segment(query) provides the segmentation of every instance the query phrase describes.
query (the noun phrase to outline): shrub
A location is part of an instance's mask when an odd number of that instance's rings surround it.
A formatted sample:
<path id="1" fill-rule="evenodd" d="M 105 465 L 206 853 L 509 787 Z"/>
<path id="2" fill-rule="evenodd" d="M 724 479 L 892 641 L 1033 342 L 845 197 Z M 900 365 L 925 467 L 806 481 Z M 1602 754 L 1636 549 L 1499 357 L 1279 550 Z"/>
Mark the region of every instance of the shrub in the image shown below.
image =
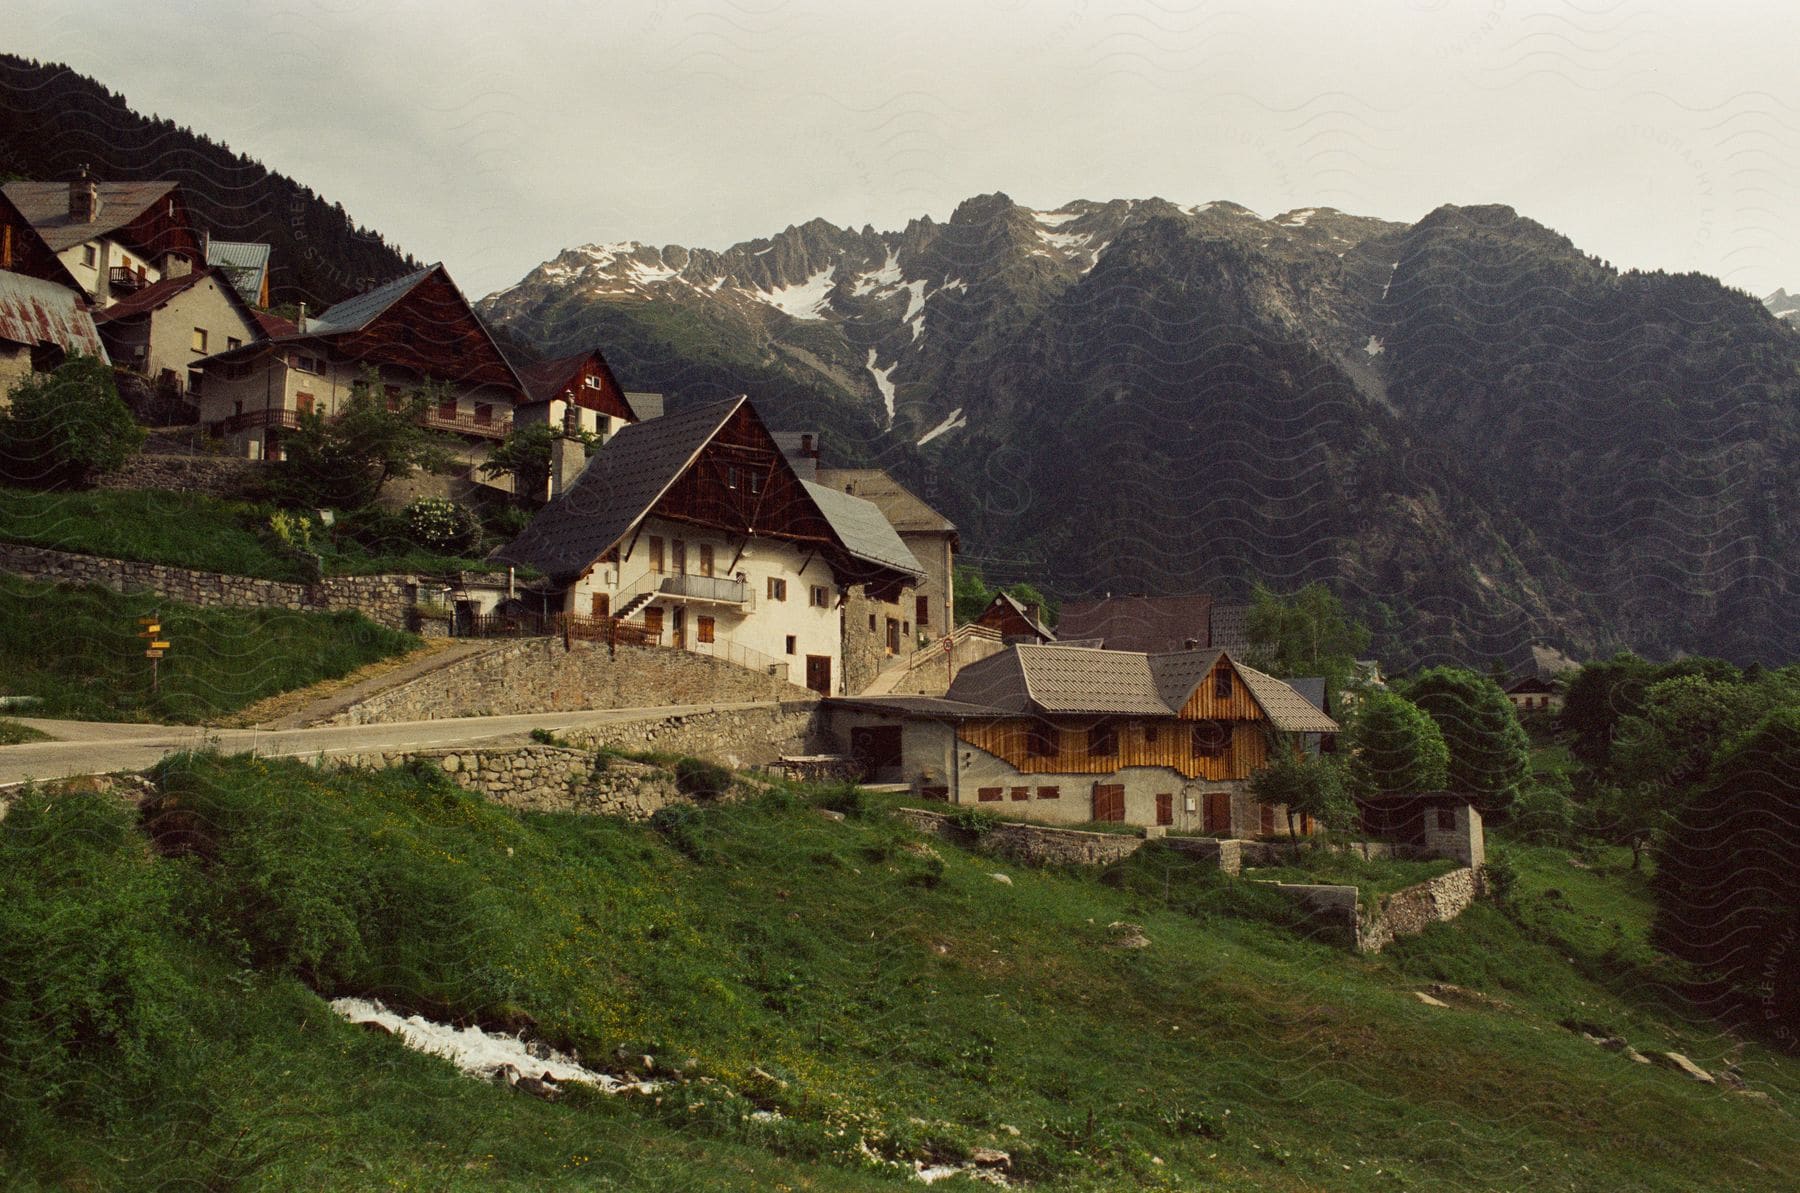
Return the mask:
<path id="1" fill-rule="evenodd" d="M 1463 669 L 1445 666 L 1429 669 L 1405 686 L 1406 695 L 1438 725 L 1448 750 L 1447 783 L 1450 789 L 1471 795 L 1484 816 L 1505 812 L 1530 774 L 1530 743 L 1509 700 L 1494 680 Z"/>
<path id="2" fill-rule="evenodd" d="M 1536 844 L 1567 846 L 1574 842 L 1575 806 L 1570 797 L 1570 782 L 1566 776 L 1557 774 L 1543 777 L 1526 788 L 1513 805 L 1508 827 L 1509 834 L 1519 840 Z"/>
<path id="3" fill-rule="evenodd" d="M 1496 904 L 1504 909 L 1512 906 L 1517 884 L 1517 870 L 1511 859 L 1503 853 L 1491 852 L 1480 870 L 1488 895 Z"/>
<path id="4" fill-rule="evenodd" d="M 1000 816 L 982 809 L 971 807 L 958 807 L 947 813 L 947 821 L 953 828 L 979 838 L 992 831 L 1000 823 Z"/>
<path id="5" fill-rule="evenodd" d="M 117 393 L 111 369 L 99 358 L 76 355 L 49 374 L 28 376 L 13 388 L 9 407 L 0 411 L 0 475 L 33 487 L 48 488 L 85 485 L 101 474 L 119 469 L 141 445 L 146 435 Z"/>
<path id="6" fill-rule="evenodd" d="M 870 808 L 870 800 L 867 792 L 854 783 L 845 782 L 837 785 L 826 791 L 820 800 L 820 806 L 840 813 L 848 817 L 858 818 L 866 815 Z"/>
<path id="7" fill-rule="evenodd" d="M 1365 795 L 1387 792 L 1419 792 L 1443 788 L 1450 758 L 1442 731 L 1429 715 L 1403 697 L 1383 690 L 1368 693 L 1359 703 L 1344 736 L 1350 759 L 1347 776 L 1352 794 Z"/>
<path id="8" fill-rule="evenodd" d="M 713 799 L 721 797 L 729 791 L 732 780 L 731 772 L 723 766 L 693 757 L 683 757 L 676 763 L 675 772 L 678 790 L 691 797 Z"/>
<path id="9" fill-rule="evenodd" d="M 454 552 L 472 549 L 480 542 L 481 530 L 479 521 L 467 507 L 443 498 L 427 497 L 410 502 L 402 512 L 409 539 L 426 549 L 441 552 Z"/>

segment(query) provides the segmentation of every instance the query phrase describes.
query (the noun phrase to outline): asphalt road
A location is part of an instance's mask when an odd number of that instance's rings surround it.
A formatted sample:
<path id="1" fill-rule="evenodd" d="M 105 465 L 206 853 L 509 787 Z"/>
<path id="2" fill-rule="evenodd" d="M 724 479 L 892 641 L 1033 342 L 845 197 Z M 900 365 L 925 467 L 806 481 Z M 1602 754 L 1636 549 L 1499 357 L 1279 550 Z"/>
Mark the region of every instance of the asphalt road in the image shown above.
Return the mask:
<path id="1" fill-rule="evenodd" d="M 459 718 L 374 725 L 268 730 L 65 721 L 13 716 L 8 718 L 41 730 L 59 740 L 0 747 L 0 786 L 94 774 L 142 770 L 168 754 L 193 749 L 215 748 L 226 753 L 252 753 L 269 757 L 313 756 L 452 747 L 522 737 L 535 727 L 558 731 L 612 723 L 743 708 L 774 707 L 773 702 L 743 702 Z"/>

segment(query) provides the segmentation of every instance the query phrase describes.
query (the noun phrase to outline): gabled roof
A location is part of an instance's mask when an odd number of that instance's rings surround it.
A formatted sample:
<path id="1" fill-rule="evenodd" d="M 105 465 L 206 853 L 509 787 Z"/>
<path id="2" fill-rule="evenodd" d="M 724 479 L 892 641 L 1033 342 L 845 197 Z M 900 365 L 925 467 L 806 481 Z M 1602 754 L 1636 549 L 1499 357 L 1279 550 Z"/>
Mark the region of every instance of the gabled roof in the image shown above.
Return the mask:
<path id="1" fill-rule="evenodd" d="M 297 325 L 291 321 L 265 311 L 258 310 L 252 312 L 252 317 L 266 335 L 271 339 L 288 337 L 297 334 Z"/>
<path id="2" fill-rule="evenodd" d="M 107 324 L 130 318 L 149 315 L 176 297 L 215 275 L 212 270 L 196 269 L 187 274 L 160 280 L 115 302 L 95 315 L 98 323 Z M 229 281 L 219 277 L 219 290 L 248 324 L 260 331 L 262 326 L 256 315 Z"/>
<path id="3" fill-rule="evenodd" d="M 259 296 L 271 261 L 271 246 L 263 243 L 210 240 L 207 245 L 205 264 L 226 274 L 232 284 L 248 302 Z"/>
<path id="4" fill-rule="evenodd" d="M 628 421 L 638 421 L 638 414 L 629 402 L 622 402 L 623 392 L 602 353 L 596 347 L 584 351 L 548 360 L 535 361 L 508 359 L 525 390 L 528 403 L 548 402 L 562 394 L 584 373 L 591 362 L 612 394 L 620 398 Z M 598 393 L 590 394 L 586 387 L 577 386 L 573 397 L 576 405 L 597 409 L 604 404 Z"/>
<path id="5" fill-rule="evenodd" d="M 304 334 L 310 336 L 333 335 L 362 330 L 407 294 L 432 273 L 441 268 L 441 264 L 432 264 L 335 304 L 317 315 L 307 317 Z"/>
<path id="6" fill-rule="evenodd" d="M 817 482 L 871 502 L 878 506 L 896 531 L 903 535 L 911 533 L 948 533 L 954 538 L 957 532 L 954 524 L 897 481 L 883 469 L 861 469 L 819 468 L 817 472 Z"/>
<path id="7" fill-rule="evenodd" d="M 495 559 L 536 568 L 550 575 L 568 575 L 585 569 L 623 539 L 643 519 L 747 399 L 741 396 L 622 427 L 590 461 L 567 493 L 543 509 L 517 538 L 496 552 Z"/>
<path id="8" fill-rule="evenodd" d="M 665 396 L 660 393 L 653 393 L 625 391 L 623 395 L 627 405 L 633 412 L 639 421 L 643 421 L 662 417 L 665 412 Z"/>
<path id="9" fill-rule="evenodd" d="M 1058 635 L 1048 628 L 1038 619 L 1032 616 L 1024 605 L 1010 594 L 1003 590 L 997 593 L 989 603 L 988 610 L 996 608 L 1009 609 L 1018 616 L 1035 635 L 1046 641 L 1055 641 Z M 976 618 L 977 622 L 981 622 L 982 618 Z M 987 616 L 984 610 L 983 618 Z"/>
<path id="10" fill-rule="evenodd" d="M 91 222 L 74 219 L 68 212 L 70 183 L 65 181 L 17 181 L 4 184 L 4 193 L 52 251 L 60 252 L 128 225 L 179 184 L 173 181 L 129 182 L 95 182 L 100 208 L 97 219 Z"/>
<path id="11" fill-rule="evenodd" d="M 0 271 L 0 339 L 31 346 L 54 344 L 70 354 L 78 352 L 107 360 L 107 354 L 92 316 L 81 296 L 64 286 L 19 273 Z"/>
<path id="12" fill-rule="evenodd" d="M 1505 694 L 1551 694 L 1558 691 L 1557 685 L 1536 674 L 1528 674 L 1512 681 L 1504 687 Z"/>
<path id="13" fill-rule="evenodd" d="M 875 504 L 801 478 L 801 483 L 850 555 L 886 568 L 910 573 L 917 578 L 922 576 L 922 567 Z"/>
<path id="14" fill-rule="evenodd" d="M 1176 717 L 1222 657 L 1231 664 L 1269 720 L 1278 729 L 1293 732 L 1335 732 L 1339 726 L 1287 683 L 1238 663 L 1223 651 L 1211 650 L 1156 654 L 1021 643 L 1009 650 L 971 664 L 960 670 L 944 698 L 965 705 L 988 707 L 994 714 L 1023 713 Z"/>
<path id="15" fill-rule="evenodd" d="M 1212 604 L 1210 595 L 1202 593 L 1173 596 L 1121 595 L 1090 600 L 1065 602 L 1059 616 L 1059 634 L 1078 638 L 1095 637 L 1104 639 L 1109 649 L 1151 652 L 1183 651 L 1190 642 L 1199 647 L 1222 645 L 1212 638 L 1210 619 Z"/>

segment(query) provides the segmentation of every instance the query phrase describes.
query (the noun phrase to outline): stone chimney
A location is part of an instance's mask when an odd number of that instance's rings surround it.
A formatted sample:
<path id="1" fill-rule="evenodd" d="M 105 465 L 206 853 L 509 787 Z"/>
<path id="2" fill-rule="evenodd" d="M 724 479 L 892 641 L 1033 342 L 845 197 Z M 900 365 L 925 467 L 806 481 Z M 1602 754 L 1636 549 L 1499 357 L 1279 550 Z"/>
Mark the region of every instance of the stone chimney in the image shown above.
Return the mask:
<path id="1" fill-rule="evenodd" d="M 307 328 L 307 315 L 305 302 L 302 301 L 297 304 L 297 313 L 295 319 L 296 328 L 298 332 L 304 333 Z"/>
<path id="2" fill-rule="evenodd" d="M 554 500 L 563 496 L 574 484 L 588 463 L 585 445 L 578 441 L 559 437 L 553 441 L 550 469 L 550 499 Z"/>
<path id="3" fill-rule="evenodd" d="M 68 214 L 71 219 L 83 223 L 92 223 L 97 220 L 101 205 L 96 182 L 91 178 L 87 165 L 82 165 L 77 178 L 69 184 Z"/>

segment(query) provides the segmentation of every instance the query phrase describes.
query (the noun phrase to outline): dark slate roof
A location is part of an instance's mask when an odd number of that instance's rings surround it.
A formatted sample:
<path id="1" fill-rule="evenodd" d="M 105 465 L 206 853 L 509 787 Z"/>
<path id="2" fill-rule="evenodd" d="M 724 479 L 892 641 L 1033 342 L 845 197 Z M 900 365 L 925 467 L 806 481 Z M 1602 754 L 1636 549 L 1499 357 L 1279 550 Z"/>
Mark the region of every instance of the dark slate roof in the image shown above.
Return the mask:
<path id="1" fill-rule="evenodd" d="M 1326 679 L 1322 677 L 1301 677 L 1285 680 L 1287 684 L 1302 695 L 1319 710 L 1326 711 Z"/>
<path id="2" fill-rule="evenodd" d="M 955 525 L 881 469 L 858 469 L 820 468 L 817 473 L 817 482 L 875 503 L 899 533 L 956 533 Z"/>
<path id="3" fill-rule="evenodd" d="M 77 352 L 109 360 L 93 318 L 81 296 L 67 287 L 11 271 L 0 271 L 0 339 L 26 345 L 55 344 L 71 354 Z"/>
<path id="4" fill-rule="evenodd" d="M 1210 644 L 1221 649 L 1241 651 L 1249 648 L 1248 620 L 1251 606 L 1242 604 L 1214 605 L 1210 620 Z"/>
<path id="5" fill-rule="evenodd" d="M 315 316 L 307 316 L 305 332 L 308 336 L 331 335 L 362 330 L 441 266 L 432 264 L 336 304 Z"/>
<path id="6" fill-rule="evenodd" d="M 1140 652 L 1083 649 L 1056 645 L 1021 645 L 967 666 L 956 676 L 945 698 L 961 704 L 990 708 L 995 716 L 1032 712 L 1047 713 L 1176 717 L 1225 651 L 1212 650 L 1151 654 Z M 1296 732 L 1335 732 L 1339 726 L 1288 684 L 1231 660 L 1238 673 L 1275 728 Z"/>
<path id="7" fill-rule="evenodd" d="M 801 483 L 848 552 L 854 557 L 921 578 L 924 572 L 919 563 L 875 504 L 801 478 Z"/>
<path id="8" fill-rule="evenodd" d="M 100 208 L 97 219 L 92 222 L 76 220 L 68 212 L 70 183 L 51 181 L 16 181 L 4 183 L 3 192 L 52 251 L 59 252 L 116 230 L 131 222 L 178 185 L 175 181 L 126 182 L 96 182 Z"/>
<path id="9" fill-rule="evenodd" d="M 525 388 L 529 402 L 540 402 L 552 400 L 564 389 L 589 358 L 595 354 L 591 350 L 543 361 L 515 361 L 508 357 Z"/>
<path id="10" fill-rule="evenodd" d="M 96 322 L 104 323 L 152 312 L 174 297 L 195 285 L 207 275 L 204 270 L 196 270 L 184 275 L 162 279 L 117 301 L 97 314 Z"/>
<path id="11" fill-rule="evenodd" d="M 770 433 L 772 437 L 796 475 L 805 480 L 818 480 L 818 435 L 814 432 L 784 431 Z M 803 446 L 803 440 L 811 440 L 810 450 Z"/>
<path id="12" fill-rule="evenodd" d="M 633 412 L 639 421 L 661 418 L 665 412 L 665 398 L 663 394 L 625 391 L 623 395 L 627 405 Z"/>
<path id="13" fill-rule="evenodd" d="M 1059 620 L 1059 636 L 1103 638 L 1108 649 L 1156 653 L 1184 651 L 1190 641 L 1198 647 L 1213 645 L 1209 623 L 1211 599 L 1207 594 L 1151 597 L 1140 593 L 1063 604 Z"/>
<path id="14" fill-rule="evenodd" d="M 520 535 L 493 556 L 504 562 L 535 567 L 549 575 L 568 575 L 585 569 L 630 532 L 650 511 L 746 399 L 740 396 L 622 427 L 589 462 L 567 494 L 542 509 Z"/>

